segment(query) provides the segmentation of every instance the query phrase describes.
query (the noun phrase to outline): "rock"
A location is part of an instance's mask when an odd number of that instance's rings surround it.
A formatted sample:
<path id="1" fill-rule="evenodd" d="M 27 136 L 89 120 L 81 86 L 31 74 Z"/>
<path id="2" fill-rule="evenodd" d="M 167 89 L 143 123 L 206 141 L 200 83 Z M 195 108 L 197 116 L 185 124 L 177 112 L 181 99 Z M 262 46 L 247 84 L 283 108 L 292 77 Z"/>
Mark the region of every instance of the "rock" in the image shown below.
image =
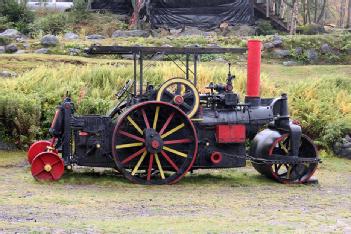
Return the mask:
<path id="1" fill-rule="evenodd" d="M 207 44 L 206 48 L 207 47 L 214 48 L 220 48 L 220 46 L 219 45 L 215 43 L 210 43 L 212 44 Z"/>
<path id="2" fill-rule="evenodd" d="M 69 48 L 69 52 L 71 56 L 76 56 L 80 54 L 81 52 L 81 50 L 77 48 Z"/>
<path id="3" fill-rule="evenodd" d="M 86 36 L 86 39 L 91 40 L 99 40 L 107 38 L 106 37 L 102 35 L 97 34 L 94 34 Z"/>
<path id="4" fill-rule="evenodd" d="M 50 46 L 54 46 L 58 45 L 59 42 L 58 38 L 54 35 L 46 35 L 42 37 L 41 42 L 42 45 L 48 47 Z"/>
<path id="5" fill-rule="evenodd" d="M 162 47 L 174 47 L 171 45 L 167 44 L 163 44 Z"/>
<path id="6" fill-rule="evenodd" d="M 222 22 L 219 27 L 221 30 L 222 31 L 228 30 L 229 26 L 228 22 Z"/>
<path id="7" fill-rule="evenodd" d="M 22 54 L 29 53 L 25 50 L 18 50 L 14 53 L 17 54 Z"/>
<path id="8" fill-rule="evenodd" d="M 170 35 L 170 31 L 166 29 L 162 28 L 157 28 L 159 29 L 155 29 L 151 30 L 151 36 L 156 37 L 164 37 Z"/>
<path id="9" fill-rule="evenodd" d="M 12 150 L 16 150 L 17 148 L 15 144 L 8 143 L 4 142 L 0 139 L 0 150 L 4 150 L 8 151 Z"/>
<path id="10" fill-rule="evenodd" d="M 79 39 L 79 36 L 76 34 L 72 32 L 68 32 L 64 34 L 64 39 L 67 40 L 75 40 Z"/>
<path id="11" fill-rule="evenodd" d="M 299 47 L 295 48 L 295 54 L 298 55 L 302 55 L 303 53 L 303 48 Z"/>
<path id="12" fill-rule="evenodd" d="M 170 29 L 170 34 L 175 35 L 181 34 L 180 33 L 184 30 L 181 28 L 177 29 Z"/>
<path id="13" fill-rule="evenodd" d="M 324 54 L 328 54 L 332 52 L 332 48 L 329 46 L 330 45 L 326 43 L 322 45 L 321 48 L 321 52 Z"/>
<path id="14" fill-rule="evenodd" d="M 17 52 L 18 49 L 16 45 L 14 44 L 10 44 L 6 46 L 5 47 L 5 52 L 8 53 L 13 53 Z"/>
<path id="15" fill-rule="evenodd" d="M 180 34 L 180 35 L 185 36 L 203 36 L 207 37 L 216 35 L 216 33 L 214 32 L 206 32 L 194 27 L 185 27 L 183 31 Z"/>
<path id="16" fill-rule="evenodd" d="M 318 61 L 319 57 L 319 56 L 316 50 L 314 49 L 310 49 L 306 51 L 307 55 L 307 58 L 310 63 L 314 63 Z"/>
<path id="17" fill-rule="evenodd" d="M 285 66 L 295 66 L 299 64 L 295 61 L 284 61 L 283 64 Z"/>
<path id="18" fill-rule="evenodd" d="M 147 31 L 141 30 L 130 30 L 126 31 L 118 30 L 112 34 L 112 38 L 125 37 L 147 37 L 151 34 Z"/>
<path id="19" fill-rule="evenodd" d="M 351 159 L 351 139 L 350 135 L 348 135 L 346 136 L 334 144 L 333 149 L 333 150 L 336 155 L 350 159 Z"/>
<path id="20" fill-rule="evenodd" d="M 273 43 L 271 42 L 266 42 L 268 43 L 264 43 L 263 47 L 264 45 L 264 49 L 268 49 L 267 50 L 271 49 L 275 47 Z"/>
<path id="21" fill-rule="evenodd" d="M 274 49 L 273 52 L 273 57 L 276 58 L 284 58 L 290 56 L 290 51 L 288 50 L 278 49 Z"/>
<path id="22" fill-rule="evenodd" d="M 0 54 L 7 52 L 5 50 L 5 46 L 0 46 Z"/>
<path id="23" fill-rule="evenodd" d="M 40 54 L 48 54 L 49 53 L 49 49 L 47 48 L 42 48 L 35 50 L 35 52 L 33 53 Z"/>
<path id="24" fill-rule="evenodd" d="M 15 77 L 18 75 L 16 73 L 8 71 L 0 71 L 0 77 L 7 78 Z"/>
<path id="25" fill-rule="evenodd" d="M 3 37 L 13 39 L 17 39 L 15 38 L 21 37 L 21 33 L 15 29 L 8 29 L 4 31 L 5 32 L 0 33 L 0 37 Z"/>
<path id="26" fill-rule="evenodd" d="M 23 46 L 25 49 L 29 49 L 31 47 L 29 43 L 23 43 Z"/>
<path id="27" fill-rule="evenodd" d="M 283 38 L 278 35 L 274 35 L 272 42 L 272 44 L 276 47 L 280 47 L 283 43 Z"/>

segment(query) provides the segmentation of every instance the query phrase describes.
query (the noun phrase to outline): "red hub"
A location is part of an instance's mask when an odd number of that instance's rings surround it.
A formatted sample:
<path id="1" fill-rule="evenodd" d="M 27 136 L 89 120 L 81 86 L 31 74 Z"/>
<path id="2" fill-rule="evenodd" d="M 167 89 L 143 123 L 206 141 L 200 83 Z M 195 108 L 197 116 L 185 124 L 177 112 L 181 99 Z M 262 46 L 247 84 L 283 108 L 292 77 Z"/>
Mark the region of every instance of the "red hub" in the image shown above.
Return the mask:
<path id="1" fill-rule="evenodd" d="M 32 166 L 31 171 L 34 178 L 38 180 L 49 181 L 56 181 L 60 179 L 64 173 L 64 162 L 57 154 L 50 152 L 44 152 L 37 155 L 32 162 Z"/>
<path id="2" fill-rule="evenodd" d="M 160 145 L 160 143 L 156 140 L 152 140 L 152 143 L 151 144 L 154 149 L 158 149 Z"/>
<path id="3" fill-rule="evenodd" d="M 50 150 L 57 154 L 58 153 L 56 149 L 51 148 L 51 144 L 52 145 L 50 141 L 38 141 L 31 145 L 27 153 L 28 162 L 31 164 L 32 164 L 32 162 L 37 155 L 43 152 L 50 151 Z"/>
<path id="4" fill-rule="evenodd" d="M 222 154 L 219 152 L 214 152 L 212 153 L 210 158 L 212 163 L 215 164 L 219 164 L 222 160 Z"/>
<path id="5" fill-rule="evenodd" d="M 177 94 L 174 98 L 174 103 L 177 105 L 182 105 L 184 102 L 184 98 L 182 96 L 178 95 Z"/>

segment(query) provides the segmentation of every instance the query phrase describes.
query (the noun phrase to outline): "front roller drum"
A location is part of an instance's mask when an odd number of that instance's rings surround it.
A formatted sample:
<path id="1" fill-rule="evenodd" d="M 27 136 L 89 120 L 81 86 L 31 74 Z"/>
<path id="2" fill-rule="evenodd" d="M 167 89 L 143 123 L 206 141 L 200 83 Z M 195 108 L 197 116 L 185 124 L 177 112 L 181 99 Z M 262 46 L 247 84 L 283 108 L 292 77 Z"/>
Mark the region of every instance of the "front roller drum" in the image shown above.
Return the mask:
<path id="1" fill-rule="evenodd" d="M 171 184 L 180 180 L 191 168 L 196 158 L 197 153 L 198 141 L 196 132 L 192 122 L 185 113 L 175 106 L 164 102 L 152 101 L 142 103 L 132 107 L 124 113 L 119 118 L 113 134 L 113 141 L 112 150 L 115 162 L 118 169 L 125 177 L 135 183 L 153 185 Z"/>
<path id="2" fill-rule="evenodd" d="M 64 161 L 57 154 L 50 152 L 45 152 L 38 154 L 34 159 L 32 163 L 31 172 L 33 176 L 36 180 L 43 181 L 56 181 L 60 179 L 64 173 Z"/>
<path id="3" fill-rule="evenodd" d="M 269 178 L 277 181 L 281 183 L 290 184 L 300 184 L 308 182 L 315 172 L 318 166 L 318 163 L 302 163 L 296 164 L 282 163 L 266 164 L 268 163 L 259 162 L 257 163 L 253 162 L 254 168 L 263 175 Z M 291 152 L 290 142 L 290 138 L 289 134 L 285 134 L 278 138 L 273 143 L 268 149 L 267 156 L 267 160 L 274 155 L 277 155 L 289 157 L 289 153 Z M 315 146 L 310 138 L 302 134 L 301 140 L 301 144 L 299 150 L 299 157 L 304 158 L 318 158 L 318 152 Z"/>
<path id="4" fill-rule="evenodd" d="M 57 154 L 58 152 L 57 150 L 52 147 L 52 142 L 44 140 L 43 140 L 35 142 L 31 145 L 27 153 L 27 158 L 29 163 L 32 164 L 33 161 L 35 157 L 41 153 L 45 152 L 52 151 Z"/>

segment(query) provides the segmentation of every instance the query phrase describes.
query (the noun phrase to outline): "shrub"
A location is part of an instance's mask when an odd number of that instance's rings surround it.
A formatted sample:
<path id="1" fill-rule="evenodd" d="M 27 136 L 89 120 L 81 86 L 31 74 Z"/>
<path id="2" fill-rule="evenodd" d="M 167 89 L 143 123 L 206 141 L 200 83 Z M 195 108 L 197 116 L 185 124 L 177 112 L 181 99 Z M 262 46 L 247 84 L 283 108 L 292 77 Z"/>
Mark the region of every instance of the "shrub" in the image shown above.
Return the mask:
<path id="1" fill-rule="evenodd" d="M 0 16 L 5 17 L 7 18 L 8 22 L 13 22 L 15 27 L 23 33 L 28 33 L 29 31 L 28 25 L 34 21 L 34 13 L 27 9 L 25 2 L 19 3 L 15 0 L 1 0 L 0 3 Z"/>
<path id="2" fill-rule="evenodd" d="M 8 20 L 8 17 L 4 16 L 0 16 L 0 32 L 9 28 L 13 27 L 13 23 Z"/>
<path id="3" fill-rule="evenodd" d="M 67 28 L 68 19 L 66 14 L 62 13 L 53 13 L 46 16 L 42 17 L 37 20 L 36 21 L 33 26 L 33 30 L 40 31 L 41 31 L 46 34 L 51 34 L 56 35 L 64 32 Z"/>
<path id="4" fill-rule="evenodd" d="M 277 33 L 277 30 L 274 29 L 270 21 L 264 20 L 259 20 L 257 23 L 257 34 L 260 35 L 272 35 Z"/>

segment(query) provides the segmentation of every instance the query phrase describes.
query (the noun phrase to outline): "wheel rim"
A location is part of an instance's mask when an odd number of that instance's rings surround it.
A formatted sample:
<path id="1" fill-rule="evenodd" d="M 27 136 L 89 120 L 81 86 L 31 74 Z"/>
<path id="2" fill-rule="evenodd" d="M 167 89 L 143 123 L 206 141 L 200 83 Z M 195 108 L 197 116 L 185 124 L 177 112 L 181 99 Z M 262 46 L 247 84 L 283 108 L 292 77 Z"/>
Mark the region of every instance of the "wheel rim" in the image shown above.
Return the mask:
<path id="1" fill-rule="evenodd" d="M 316 163 L 304 163 L 302 164 L 275 164 L 269 165 L 269 171 L 273 178 L 280 182 L 285 183 L 303 183 L 309 180 L 312 176 L 317 168 L 318 164 Z M 288 134 L 286 134 L 279 138 L 274 142 L 269 150 L 269 156 L 276 154 L 288 157 L 289 152 L 291 151 L 290 142 L 290 138 Z M 308 158 L 314 158 L 318 157 L 318 153 L 311 139 L 304 135 L 301 138 L 301 144 L 299 150 L 299 157 Z"/>
<path id="2" fill-rule="evenodd" d="M 46 151 L 47 149 L 51 144 L 49 141 L 38 141 L 34 143 L 33 143 L 30 147 L 27 153 L 27 158 L 29 163 L 32 164 L 32 162 L 37 155 L 41 153 Z"/>
<path id="3" fill-rule="evenodd" d="M 118 121 L 113 134 L 113 141 L 112 149 L 114 157 L 118 170 L 124 174 L 126 178 L 136 183 L 145 184 L 169 184 L 174 183 L 181 179 L 189 170 L 192 166 L 195 160 L 197 152 L 197 137 L 194 126 L 187 116 L 178 108 L 168 103 L 160 102 L 147 102 L 134 106 L 123 114 Z"/>
<path id="4" fill-rule="evenodd" d="M 186 113 L 189 118 L 192 118 L 196 113 L 199 107 L 199 95 L 197 90 L 195 86 L 189 81 L 182 78 L 174 78 L 167 81 L 161 86 L 157 96 L 157 101 L 161 101 L 165 102 L 170 103 L 178 107 L 185 113 Z"/>
<path id="5" fill-rule="evenodd" d="M 32 163 L 31 171 L 34 178 L 41 181 L 56 181 L 60 179 L 64 173 L 64 163 L 63 161 L 57 154 L 49 152 L 45 152 L 41 153 L 35 157 Z"/>

